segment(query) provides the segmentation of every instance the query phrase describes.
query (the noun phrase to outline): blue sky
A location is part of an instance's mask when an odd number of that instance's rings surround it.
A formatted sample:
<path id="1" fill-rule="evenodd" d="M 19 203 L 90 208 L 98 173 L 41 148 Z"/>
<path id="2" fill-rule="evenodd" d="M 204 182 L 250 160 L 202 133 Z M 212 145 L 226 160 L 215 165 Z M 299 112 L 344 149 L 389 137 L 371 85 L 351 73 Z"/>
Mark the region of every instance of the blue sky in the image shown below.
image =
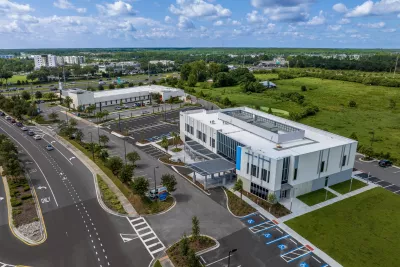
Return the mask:
<path id="1" fill-rule="evenodd" d="M 351 48 L 400 48 L 400 0 L 341 0 L 193 0 L 0 0 L 0 48 L 57 48 L 70 47 L 74 48 L 93 47 L 266 47 L 314 47 Z"/>

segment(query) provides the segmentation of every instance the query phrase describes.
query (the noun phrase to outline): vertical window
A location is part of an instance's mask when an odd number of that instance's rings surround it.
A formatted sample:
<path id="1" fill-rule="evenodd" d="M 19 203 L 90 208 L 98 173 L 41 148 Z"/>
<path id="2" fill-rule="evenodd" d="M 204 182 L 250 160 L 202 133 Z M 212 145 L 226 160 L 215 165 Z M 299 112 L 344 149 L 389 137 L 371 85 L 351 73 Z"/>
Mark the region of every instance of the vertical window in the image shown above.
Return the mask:
<path id="1" fill-rule="evenodd" d="M 347 156 L 345 154 L 342 159 L 342 166 L 345 166 L 346 164 L 346 160 Z"/>
<path id="2" fill-rule="evenodd" d="M 320 168 L 320 172 L 324 172 L 325 162 L 326 161 L 322 161 L 321 164 Z"/>
<path id="3" fill-rule="evenodd" d="M 269 183 L 270 179 L 270 171 L 268 170 L 267 183 Z"/>
<path id="4" fill-rule="evenodd" d="M 249 163 L 247 163 L 247 167 L 246 171 L 247 175 L 249 172 Z"/>
<path id="5" fill-rule="evenodd" d="M 326 177 L 325 180 L 325 187 L 327 187 L 328 186 L 329 178 L 330 177 Z"/>
<path id="6" fill-rule="evenodd" d="M 215 148 L 215 140 L 216 139 L 212 138 L 212 147 Z"/>
<path id="7" fill-rule="evenodd" d="M 267 174 L 268 176 L 267 172 L 268 174 L 267 170 L 263 169 L 261 171 L 261 178 L 263 181 L 267 181 Z"/>
<path id="8" fill-rule="evenodd" d="M 257 175 L 256 175 L 258 179 L 259 177 L 259 167 L 257 167 Z"/>
<path id="9" fill-rule="evenodd" d="M 257 166 L 256 166 L 252 164 L 251 167 L 251 175 L 257 177 Z"/>
<path id="10" fill-rule="evenodd" d="M 203 142 L 206 142 L 206 135 L 207 134 L 203 133 Z"/>
<path id="11" fill-rule="evenodd" d="M 296 167 L 294 170 L 294 176 L 293 180 L 296 180 L 297 178 L 297 174 L 298 170 Z"/>

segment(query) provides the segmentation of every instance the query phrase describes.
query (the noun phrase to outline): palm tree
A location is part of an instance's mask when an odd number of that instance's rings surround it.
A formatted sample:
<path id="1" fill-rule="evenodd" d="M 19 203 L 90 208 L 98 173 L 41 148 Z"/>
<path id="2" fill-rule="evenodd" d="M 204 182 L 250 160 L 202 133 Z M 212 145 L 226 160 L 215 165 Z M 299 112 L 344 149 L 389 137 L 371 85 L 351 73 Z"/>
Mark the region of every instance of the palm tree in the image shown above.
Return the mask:
<path id="1" fill-rule="evenodd" d="M 174 132 L 173 131 L 171 135 L 173 138 L 173 143 L 175 146 L 175 148 L 177 148 L 179 140 L 180 140 L 180 137 L 178 133 Z"/>
<path id="2" fill-rule="evenodd" d="M 108 114 L 109 116 L 109 111 L 108 110 L 105 110 L 101 112 L 104 114 L 106 121 L 107 119 Z"/>
<path id="3" fill-rule="evenodd" d="M 73 101 L 71 97 L 67 96 L 64 100 L 65 104 L 68 106 L 68 110 L 70 110 L 70 105 Z"/>
<path id="4" fill-rule="evenodd" d="M 94 105 L 90 105 L 86 108 L 86 113 L 87 111 L 90 115 L 96 108 L 96 106 Z"/>
<path id="5" fill-rule="evenodd" d="M 96 115 L 97 120 L 98 118 L 98 122 L 101 122 L 103 117 L 104 117 L 104 113 L 102 112 L 97 112 Z"/>

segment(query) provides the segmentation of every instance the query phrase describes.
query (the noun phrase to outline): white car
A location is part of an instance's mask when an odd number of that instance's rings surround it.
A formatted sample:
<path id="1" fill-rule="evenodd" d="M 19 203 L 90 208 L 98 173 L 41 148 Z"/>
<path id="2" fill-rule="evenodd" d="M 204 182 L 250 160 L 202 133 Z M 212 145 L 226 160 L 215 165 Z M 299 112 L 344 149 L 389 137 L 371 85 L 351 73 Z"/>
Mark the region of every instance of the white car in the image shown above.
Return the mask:
<path id="1" fill-rule="evenodd" d="M 27 131 L 30 130 L 26 127 L 22 127 L 21 130 L 23 131 Z"/>
<path id="2" fill-rule="evenodd" d="M 41 136 L 39 135 L 35 135 L 32 137 L 36 140 L 41 140 Z"/>

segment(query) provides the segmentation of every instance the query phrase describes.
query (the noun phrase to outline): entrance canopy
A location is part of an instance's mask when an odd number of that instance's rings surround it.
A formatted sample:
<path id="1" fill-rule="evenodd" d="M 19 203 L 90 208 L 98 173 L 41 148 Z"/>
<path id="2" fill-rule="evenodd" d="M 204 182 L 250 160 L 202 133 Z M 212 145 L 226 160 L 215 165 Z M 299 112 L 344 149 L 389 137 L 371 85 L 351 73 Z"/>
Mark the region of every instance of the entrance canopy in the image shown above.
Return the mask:
<path id="1" fill-rule="evenodd" d="M 186 137 L 186 139 L 187 139 L 185 143 L 191 152 L 192 152 L 203 158 L 210 159 L 217 159 L 221 157 L 218 155 L 206 148 L 202 145 L 195 141 L 190 139 L 191 138 Z"/>
<path id="2" fill-rule="evenodd" d="M 235 169 L 235 164 L 226 160 L 227 159 L 219 158 L 218 159 L 214 159 L 200 162 L 193 163 L 188 165 L 188 167 L 196 173 L 197 173 L 203 176 L 212 175 L 218 173 L 227 172 L 231 171 Z"/>

